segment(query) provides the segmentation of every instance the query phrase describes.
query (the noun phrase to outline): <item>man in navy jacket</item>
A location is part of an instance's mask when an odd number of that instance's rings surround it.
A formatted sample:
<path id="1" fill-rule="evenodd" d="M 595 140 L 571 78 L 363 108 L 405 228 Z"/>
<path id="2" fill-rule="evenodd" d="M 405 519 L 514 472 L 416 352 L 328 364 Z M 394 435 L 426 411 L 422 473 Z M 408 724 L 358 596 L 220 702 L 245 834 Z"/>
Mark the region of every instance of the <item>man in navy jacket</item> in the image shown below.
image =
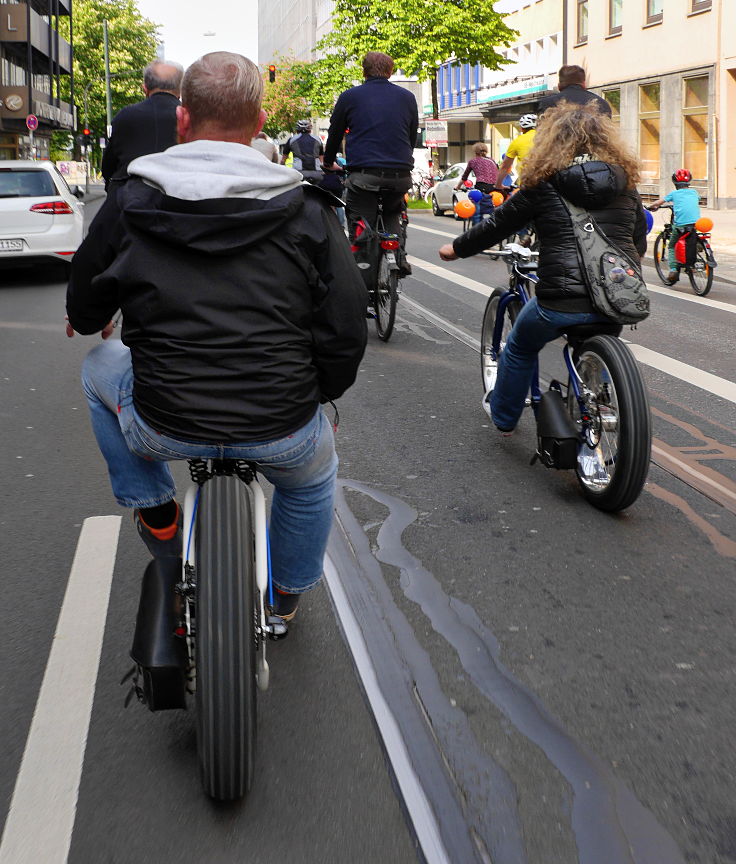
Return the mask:
<path id="1" fill-rule="evenodd" d="M 413 154 L 418 128 L 418 111 L 415 97 L 411 92 L 389 82 L 394 66 L 392 57 L 382 52 L 368 52 L 362 63 L 365 82 L 344 92 L 339 96 L 332 115 L 325 150 L 324 167 L 329 170 L 334 164 L 337 152 L 342 150 L 341 143 L 344 136 L 348 176 L 346 183 L 346 211 L 351 239 L 354 235 L 355 225 L 362 215 L 370 225 L 375 226 L 379 193 L 383 201 L 383 217 L 386 230 L 400 235 L 399 224 L 404 195 L 411 185 L 411 170 L 413 166 Z M 401 254 L 402 275 L 409 273 Z"/>
<path id="2" fill-rule="evenodd" d="M 178 63 L 154 61 L 144 69 L 143 89 L 146 95 L 146 100 L 124 107 L 112 120 L 112 134 L 102 160 L 102 172 L 107 190 L 111 181 L 124 181 L 127 177 L 127 165 L 137 157 L 163 151 L 177 143 L 176 118 L 176 109 L 179 103 L 183 69 Z"/>

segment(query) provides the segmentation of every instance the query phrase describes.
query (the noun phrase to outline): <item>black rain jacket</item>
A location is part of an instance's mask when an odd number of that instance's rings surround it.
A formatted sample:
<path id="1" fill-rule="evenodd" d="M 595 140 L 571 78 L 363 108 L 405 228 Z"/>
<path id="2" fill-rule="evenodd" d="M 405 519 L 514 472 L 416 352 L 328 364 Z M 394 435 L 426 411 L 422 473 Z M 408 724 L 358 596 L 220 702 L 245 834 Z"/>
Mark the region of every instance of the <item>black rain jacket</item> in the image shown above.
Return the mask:
<path id="1" fill-rule="evenodd" d="M 269 199 L 227 198 L 187 201 L 171 197 L 138 179 L 132 179 L 104 204 L 73 261 L 66 305 L 73 329 L 84 334 L 99 332 L 120 307 L 123 313 L 122 340 L 131 350 L 134 378 L 134 404 L 140 416 L 154 429 L 177 439 L 213 443 L 260 442 L 279 438 L 298 430 L 312 418 L 320 402 L 339 397 L 354 381 L 366 344 L 365 287 L 342 231 L 329 205 L 333 197 L 306 184 Z"/>
<path id="2" fill-rule="evenodd" d="M 541 306 L 557 311 L 571 313 L 586 313 L 594 311 L 579 260 L 577 244 L 570 217 L 560 196 L 588 210 L 608 239 L 631 259 L 632 263 L 640 269 L 639 259 L 646 251 L 646 223 L 640 196 L 636 190 L 626 188 L 626 178 L 622 168 L 599 161 L 588 161 L 565 168 L 533 188 L 523 188 L 504 202 L 489 219 L 474 227 L 454 240 L 453 247 L 460 258 L 468 257 L 498 243 L 533 221 L 539 243 L 539 283 L 536 287 L 536 295 Z"/>

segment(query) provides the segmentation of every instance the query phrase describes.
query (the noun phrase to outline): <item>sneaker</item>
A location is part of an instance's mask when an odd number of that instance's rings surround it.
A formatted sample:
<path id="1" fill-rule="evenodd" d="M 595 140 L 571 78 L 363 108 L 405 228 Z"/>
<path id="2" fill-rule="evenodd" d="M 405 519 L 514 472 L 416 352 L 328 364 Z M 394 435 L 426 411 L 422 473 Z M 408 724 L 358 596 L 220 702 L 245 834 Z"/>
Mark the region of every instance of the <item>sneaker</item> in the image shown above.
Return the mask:
<path id="1" fill-rule="evenodd" d="M 287 593 L 276 589 L 274 593 L 274 597 L 273 614 L 286 622 L 290 622 L 295 616 L 297 611 L 300 595 Z"/>
<path id="2" fill-rule="evenodd" d="M 670 271 L 666 278 L 667 284 L 672 285 L 679 281 L 679 271 Z"/>
<path id="3" fill-rule="evenodd" d="M 182 535 L 183 513 L 177 502 L 177 518 L 171 526 L 163 529 L 153 529 L 146 525 L 141 516 L 139 509 L 135 509 L 133 514 L 135 525 L 139 535 L 154 558 L 165 557 L 182 557 Z"/>

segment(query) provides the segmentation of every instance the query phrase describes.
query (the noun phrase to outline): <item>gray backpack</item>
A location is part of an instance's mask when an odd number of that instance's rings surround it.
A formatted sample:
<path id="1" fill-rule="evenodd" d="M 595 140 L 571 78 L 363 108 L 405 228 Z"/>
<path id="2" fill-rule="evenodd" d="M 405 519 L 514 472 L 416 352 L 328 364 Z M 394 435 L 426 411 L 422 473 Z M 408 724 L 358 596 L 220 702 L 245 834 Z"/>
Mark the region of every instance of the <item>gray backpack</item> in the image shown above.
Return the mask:
<path id="1" fill-rule="evenodd" d="M 593 306 L 601 314 L 620 324 L 635 324 L 645 319 L 650 314 L 650 301 L 646 284 L 641 275 L 640 267 L 610 241 L 594 220 L 588 211 L 561 198 L 569 212 L 578 248 L 579 261 L 585 277 Z"/>

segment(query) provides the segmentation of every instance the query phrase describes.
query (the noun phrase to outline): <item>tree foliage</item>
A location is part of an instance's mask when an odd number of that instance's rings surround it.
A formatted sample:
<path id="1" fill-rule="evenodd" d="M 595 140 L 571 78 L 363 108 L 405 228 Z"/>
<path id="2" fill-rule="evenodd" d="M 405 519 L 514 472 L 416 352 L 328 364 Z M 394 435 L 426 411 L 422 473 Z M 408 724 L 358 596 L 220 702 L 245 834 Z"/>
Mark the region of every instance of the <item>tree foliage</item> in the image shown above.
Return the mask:
<path id="1" fill-rule="evenodd" d="M 310 107 L 308 97 L 309 64 L 286 58 L 280 57 L 275 60 L 276 70 L 276 79 L 273 83 L 269 82 L 267 67 L 262 67 L 264 80 L 263 108 L 267 114 L 267 119 L 264 125 L 264 131 L 271 136 L 277 136 L 283 132 L 293 131 L 297 121 L 310 116 Z"/>
<path id="2" fill-rule="evenodd" d="M 434 112 L 437 117 L 436 78 L 438 66 L 450 59 L 460 63 L 481 64 L 493 70 L 508 62 L 496 49 L 511 44 L 517 33 L 504 24 L 503 15 L 495 11 L 490 0 L 336 0 L 333 15 L 333 29 L 317 45 L 317 50 L 326 54 L 318 64 L 359 71 L 357 66 L 368 51 L 382 51 L 392 56 L 396 67 L 408 75 L 432 82 Z"/>
<path id="3" fill-rule="evenodd" d="M 87 120 L 96 140 L 105 135 L 106 126 L 106 110 L 103 23 L 107 19 L 111 82 L 112 116 L 124 107 L 143 98 L 142 77 L 145 66 L 155 58 L 158 25 L 142 16 L 134 0 L 74 0 L 74 55 L 73 60 L 75 96 L 79 126 Z M 68 39 L 69 18 L 63 17 L 60 22 L 62 33 Z M 85 92 L 87 96 L 87 116 L 85 117 Z M 64 98 L 69 99 L 69 92 Z"/>

